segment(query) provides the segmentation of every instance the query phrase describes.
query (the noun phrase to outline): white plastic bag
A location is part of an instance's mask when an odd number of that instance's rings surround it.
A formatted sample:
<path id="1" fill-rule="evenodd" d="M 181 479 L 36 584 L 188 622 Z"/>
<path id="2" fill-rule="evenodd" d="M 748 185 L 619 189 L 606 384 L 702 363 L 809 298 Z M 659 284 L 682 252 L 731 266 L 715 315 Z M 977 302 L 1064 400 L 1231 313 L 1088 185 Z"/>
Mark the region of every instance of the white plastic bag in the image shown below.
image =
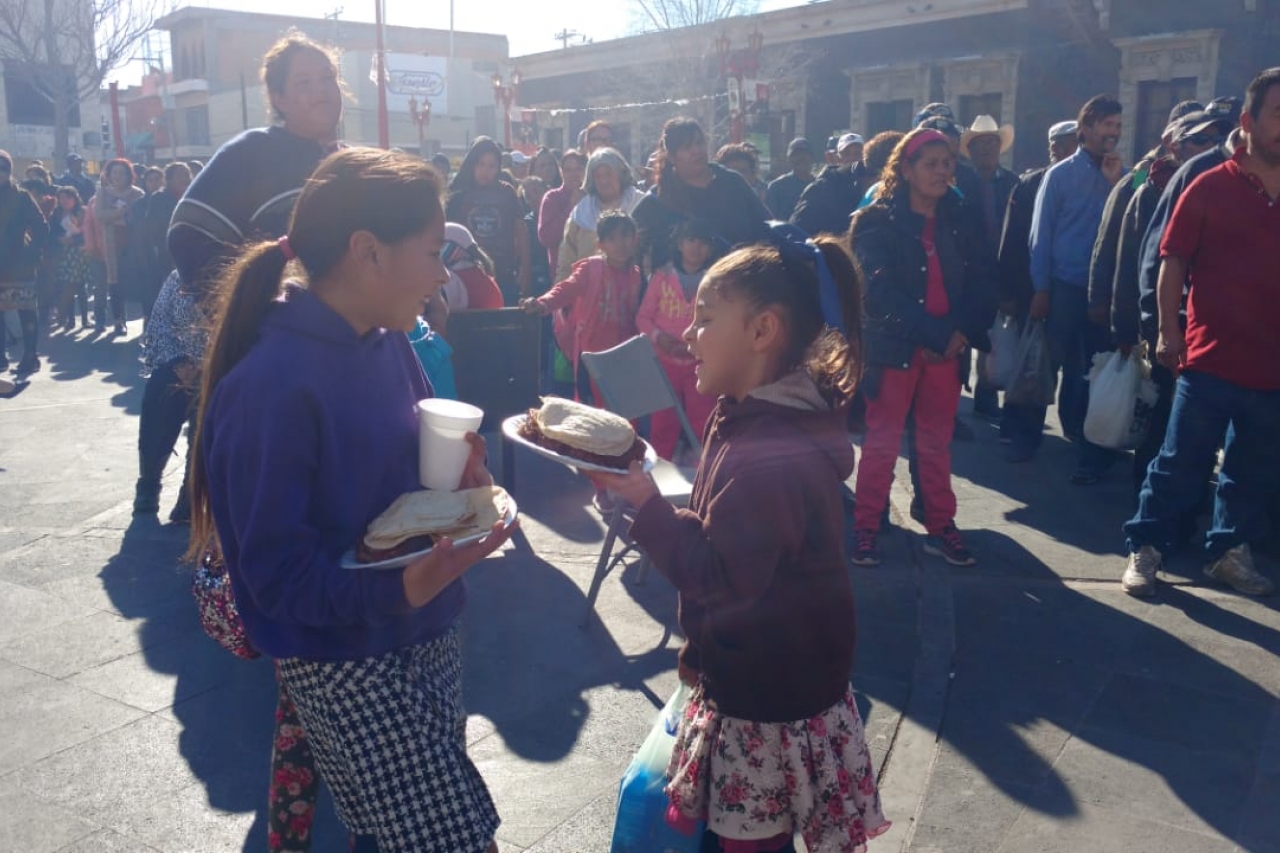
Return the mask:
<path id="1" fill-rule="evenodd" d="M 1149 427 L 1148 413 L 1159 393 L 1151 381 L 1142 354 L 1134 349 L 1127 358 L 1118 351 L 1095 355 L 1089 378 L 1090 382 L 1089 403 L 1084 425 L 1085 438 L 1098 446 L 1118 450 L 1133 450 L 1141 444 Z"/>
<path id="2" fill-rule="evenodd" d="M 1017 359 L 1020 334 L 1017 321 L 1009 315 L 999 314 L 989 334 L 991 350 L 985 359 L 979 360 L 983 370 L 983 378 L 986 383 L 1000 390 L 1006 389 L 1017 368 Z"/>
<path id="3" fill-rule="evenodd" d="M 662 709 L 649 734 L 624 774 L 619 789 L 618 804 L 610 853 L 698 853 L 705 826 L 700 823 L 693 836 L 685 836 L 667 824 L 665 818 L 669 802 L 664 790 L 667 783 L 666 774 L 680 721 L 689 702 L 690 689 L 683 682 Z"/>

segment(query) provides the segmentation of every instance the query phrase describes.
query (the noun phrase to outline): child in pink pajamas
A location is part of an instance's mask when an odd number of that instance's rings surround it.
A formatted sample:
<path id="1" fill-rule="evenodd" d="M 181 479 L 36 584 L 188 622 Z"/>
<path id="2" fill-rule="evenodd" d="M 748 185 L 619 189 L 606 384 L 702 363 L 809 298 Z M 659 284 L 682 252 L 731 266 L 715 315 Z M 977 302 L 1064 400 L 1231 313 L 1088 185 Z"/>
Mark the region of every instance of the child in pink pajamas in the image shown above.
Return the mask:
<path id="1" fill-rule="evenodd" d="M 678 256 L 652 275 L 636 318 L 637 329 L 652 340 L 664 368 L 693 428 L 701 438 L 716 401 L 715 397 L 698 392 L 696 387 L 695 362 L 683 340 L 684 333 L 693 320 L 695 295 L 704 273 L 714 259 L 714 234 L 708 226 L 696 220 L 687 220 L 676 229 Z M 651 437 L 656 452 L 665 459 L 673 460 L 681 430 L 675 410 L 669 409 L 653 414 Z"/>

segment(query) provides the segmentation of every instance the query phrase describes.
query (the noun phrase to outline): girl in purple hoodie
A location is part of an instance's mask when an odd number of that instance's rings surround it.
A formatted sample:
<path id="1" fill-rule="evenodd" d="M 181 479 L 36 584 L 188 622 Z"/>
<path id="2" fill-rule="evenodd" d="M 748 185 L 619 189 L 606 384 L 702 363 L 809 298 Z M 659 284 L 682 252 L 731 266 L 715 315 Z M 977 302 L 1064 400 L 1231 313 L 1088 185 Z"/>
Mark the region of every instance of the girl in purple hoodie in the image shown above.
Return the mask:
<path id="1" fill-rule="evenodd" d="M 220 545 L 245 631 L 254 648 L 275 659 L 282 684 L 293 700 L 340 818 L 356 836 L 354 851 L 396 850 L 490 852 L 499 819 L 483 780 L 466 755 L 456 620 L 466 599 L 461 574 L 504 543 L 511 532 L 499 525 L 480 543 L 455 548 L 447 539 L 401 570 L 350 570 L 340 567 L 341 555 L 361 537 L 369 523 L 403 493 L 419 490 L 416 402 L 433 394 L 405 334 L 448 278 L 441 256 L 445 225 L 439 176 L 418 157 L 355 147 L 329 156 L 302 188 L 285 237 L 249 246 L 218 284 L 214 324 L 204 364 L 197 438 L 191 466 L 192 537 L 189 556 L 196 559 L 213 541 Z M 461 487 L 490 484 L 481 440 L 471 435 L 472 452 Z M 289 269 L 304 275 L 285 281 Z"/>
<path id="2" fill-rule="evenodd" d="M 712 266 L 697 290 L 693 323 L 684 332 L 696 369 L 698 391 L 718 396 L 687 510 L 666 502 L 637 463 L 627 475 L 591 475 L 638 509 L 630 534 L 679 592 L 679 621 L 687 640 L 679 656 L 680 678 L 692 688 L 668 769 L 669 824 L 690 830 L 703 819 L 726 853 L 792 851 L 797 832 L 813 853 L 862 853 L 868 840 L 887 830 L 862 723 L 850 684 L 855 638 L 853 597 L 844 549 L 841 485 L 852 473 L 854 458 L 843 415 L 859 378 L 860 285 L 851 258 L 833 237 L 815 242 L 760 244 L 735 251 Z M 826 323 L 850 330 L 848 339 Z"/>

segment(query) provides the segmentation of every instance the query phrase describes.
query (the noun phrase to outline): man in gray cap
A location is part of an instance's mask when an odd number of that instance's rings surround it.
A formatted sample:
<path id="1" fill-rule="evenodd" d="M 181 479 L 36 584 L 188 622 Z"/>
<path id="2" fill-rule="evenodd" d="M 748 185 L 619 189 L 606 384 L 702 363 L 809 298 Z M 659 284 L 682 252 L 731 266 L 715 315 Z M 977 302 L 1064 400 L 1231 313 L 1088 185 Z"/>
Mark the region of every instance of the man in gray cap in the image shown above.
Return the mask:
<path id="1" fill-rule="evenodd" d="M 1219 140 L 1215 147 L 1187 160 L 1174 175 L 1161 195 L 1142 242 L 1139 279 L 1141 319 L 1144 333 L 1154 335 L 1156 322 L 1156 287 L 1160 265 L 1159 244 L 1178 198 L 1190 183 L 1201 174 L 1231 159 L 1240 141 L 1239 123 L 1243 100 L 1237 97 L 1219 97 L 1211 101 L 1205 108 L 1198 122 L 1187 129 L 1187 136 L 1211 135 Z"/>
<path id="2" fill-rule="evenodd" d="M 1134 167 L 1129 179 L 1117 182 L 1108 197 L 1091 258 L 1089 277 L 1089 314 L 1091 323 L 1109 328 L 1113 285 L 1121 223 L 1128 205 L 1137 190 L 1145 181 L 1151 166 L 1160 156 L 1170 150 L 1174 130 L 1184 117 L 1201 111 L 1205 108 L 1198 102 L 1187 100 L 1175 105 L 1171 111 L 1159 145 L 1147 153 Z"/>
<path id="3" fill-rule="evenodd" d="M 765 203 L 775 218 L 784 221 L 789 221 L 794 211 L 796 204 L 804 190 L 813 180 L 814 155 L 808 140 L 802 137 L 798 137 L 790 142 L 787 151 L 787 158 L 791 168 L 791 172 L 773 180 L 768 185 L 765 195 Z"/>

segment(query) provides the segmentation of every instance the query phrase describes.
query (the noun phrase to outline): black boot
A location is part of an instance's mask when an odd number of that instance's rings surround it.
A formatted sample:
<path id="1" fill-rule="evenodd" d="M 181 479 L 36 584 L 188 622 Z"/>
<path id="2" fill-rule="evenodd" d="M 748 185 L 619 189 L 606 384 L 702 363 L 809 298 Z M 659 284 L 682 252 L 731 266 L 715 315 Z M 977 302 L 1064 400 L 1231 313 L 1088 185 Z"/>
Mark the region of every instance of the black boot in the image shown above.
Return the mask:
<path id="1" fill-rule="evenodd" d="M 39 335 L 38 315 L 36 311 L 27 309 L 19 311 L 20 322 L 23 341 L 23 356 L 17 367 L 18 372 L 22 374 L 34 373 L 40 369 L 40 364 L 37 354 L 38 335 Z"/>
<path id="2" fill-rule="evenodd" d="M 188 487 L 188 482 L 184 478 L 178 499 L 171 511 L 169 515 L 169 521 L 174 524 L 189 524 L 191 521 L 191 508 Z"/>
<path id="3" fill-rule="evenodd" d="M 158 513 L 161 484 L 158 478 L 154 479 L 139 478 L 136 484 L 133 511 L 133 516 L 146 515 L 154 515 Z"/>

